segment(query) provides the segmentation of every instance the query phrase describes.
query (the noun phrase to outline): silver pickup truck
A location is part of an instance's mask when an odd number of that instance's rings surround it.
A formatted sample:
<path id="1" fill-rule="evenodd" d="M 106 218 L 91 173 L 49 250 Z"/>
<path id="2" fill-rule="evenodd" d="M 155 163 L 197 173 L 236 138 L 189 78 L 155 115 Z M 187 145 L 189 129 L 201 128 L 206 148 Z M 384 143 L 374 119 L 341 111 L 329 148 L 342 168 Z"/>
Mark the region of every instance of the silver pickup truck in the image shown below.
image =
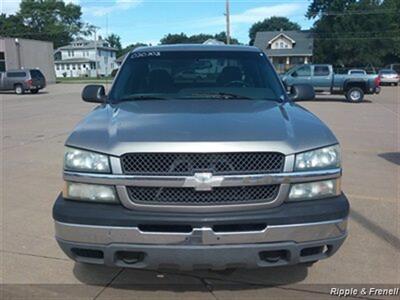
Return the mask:
<path id="1" fill-rule="evenodd" d="M 378 75 L 346 74 L 335 74 L 332 65 L 314 64 L 316 65 L 307 64 L 305 65 L 299 65 L 294 67 L 281 76 L 281 78 L 284 84 L 288 89 L 295 84 L 308 84 L 312 85 L 317 93 L 343 94 L 349 102 L 362 102 L 365 94 L 374 94 L 380 92 L 380 79 Z"/>
<path id="2" fill-rule="evenodd" d="M 169 45 L 136 49 L 127 55 L 107 95 L 103 86 L 87 85 L 82 92 L 83 100 L 99 104 L 75 129 L 66 141 L 63 176 L 65 184 L 53 207 L 56 241 L 70 258 L 79 262 L 123 267 L 157 269 L 161 268 L 194 269 L 253 268 L 299 264 L 308 265 L 331 256 L 338 250 L 347 236 L 348 200 L 341 190 L 341 162 L 340 147 L 333 133 L 314 115 L 293 101 L 314 99 L 313 87 L 306 85 L 293 85 L 291 93 L 287 93 L 267 57 L 256 47 L 208 45 Z M 181 77 L 182 72 L 202 75 Z"/>

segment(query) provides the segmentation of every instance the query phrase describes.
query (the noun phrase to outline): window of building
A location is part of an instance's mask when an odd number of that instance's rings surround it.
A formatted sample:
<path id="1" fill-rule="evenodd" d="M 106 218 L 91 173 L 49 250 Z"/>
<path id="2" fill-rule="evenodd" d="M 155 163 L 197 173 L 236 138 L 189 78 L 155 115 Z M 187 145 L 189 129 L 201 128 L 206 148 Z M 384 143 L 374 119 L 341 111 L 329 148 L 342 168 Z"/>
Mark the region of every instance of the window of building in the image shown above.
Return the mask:
<path id="1" fill-rule="evenodd" d="M 4 52 L 0 52 L 0 72 L 4 72 L 6 68 L 5 67 L 5 54 Z"/>
<path id="2" fill-rule="evenodd" d="M 66 70 L 69 70 L 70 69 L 70 65 L 68 64 L 66 64 Z"/>
<path id="3" fill-rule="evenodd" d="M 329 69 L 329 67 L 327 66 L 315 66 L 314 69 L 314 76 L 328 76 L 330 74 Z"/>
<path id="4" fill-rule="evenodd" d="M 76 69 L 76 65 L 74 63 L 72 66 L 72 70 L 75 70 Z"/>
<path id="5" fill-rule="evenodd" d="M 60 70 L 60 65 L 57 64 L 56 66 L 56 70 Z"/>
<path id="6" fill-rule="evenodd" d="M 65 69 L 65 65 L 63 63 L 61 66 L 61 70 L 64 70 Z"/>
<path id="7" fill-rule="evenodd" d="M 83 69 L 87 68 L 86 67 L 85 63 L 84 65 L 83 63 Z"/>

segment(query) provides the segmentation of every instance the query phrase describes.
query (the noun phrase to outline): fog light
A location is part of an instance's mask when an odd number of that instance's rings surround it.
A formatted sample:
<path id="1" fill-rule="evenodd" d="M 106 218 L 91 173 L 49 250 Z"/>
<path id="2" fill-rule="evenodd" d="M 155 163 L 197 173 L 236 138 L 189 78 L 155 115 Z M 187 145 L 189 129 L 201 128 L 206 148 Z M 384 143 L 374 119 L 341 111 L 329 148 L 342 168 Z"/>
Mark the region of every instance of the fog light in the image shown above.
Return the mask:
<path id="1" fill-rule="evenodd" d="M 332 179 L 334 180 L 329 180 L 297 184 L 292 184 L 289 196 L 289 200 L 295 201 L 299 200 L 303 200 L 316 199 L 335 196 L 339 195 L 341 192 L 340 183 L 340 179 Z"/>
<path id="2" fill-rule="evenodd" d="M 66 182 L 63 193 L 63 197 L 67 199 L 75 200 L 88 201 L 108 203 L 118 203 L 118 201 L 115 189 L 113 186 L 103 185 L 86 184 L 80 183 L 70 182 Z"/>

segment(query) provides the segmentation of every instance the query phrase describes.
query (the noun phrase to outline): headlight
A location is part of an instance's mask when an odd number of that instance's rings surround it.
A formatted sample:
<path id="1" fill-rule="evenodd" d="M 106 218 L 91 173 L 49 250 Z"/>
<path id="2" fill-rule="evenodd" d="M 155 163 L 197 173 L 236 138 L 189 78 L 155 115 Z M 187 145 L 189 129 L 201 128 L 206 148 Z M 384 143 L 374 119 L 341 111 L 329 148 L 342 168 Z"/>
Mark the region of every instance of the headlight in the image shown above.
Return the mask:
<path id="1" fill-rule="evenodd" d="M 317 169 L 321 169 L 330 168 L 340 167 L 341 164 L 340 147 L 338 144 L 333 146 L 327 147 L 298 154 L 296 155 L 295 166 L 295 170 L 298 171 Z"/>
<path id="2" fill-rule="evenodd" d="M 118 200 L 114 186 L 100 185 L 90 184 L 86 184 L 71 182 L 66 182 L 63 193 L 63 197 L 67 199 L 86 201 L 100 202 L 107 203 L 118 203 Z"/>
<path id="3" fill-rule="evenodd" d="M 89 172 L 110 173 L 110 169 L 108 156 L 88 151 L 66 147 L 65 151 L 64 160 L 64 170 L 77 171 Z"/>
<path id="4" fill-rule="evenodd" d="M 296 184 L 292 184 L 289 196 L 289 201 L 304 200 L 309 200 L 328 197 L 336 196 L 341 193 L 340 181 L 340 177 L 339 179 L 335 179 L 322 181 L 305 183 Z"/>

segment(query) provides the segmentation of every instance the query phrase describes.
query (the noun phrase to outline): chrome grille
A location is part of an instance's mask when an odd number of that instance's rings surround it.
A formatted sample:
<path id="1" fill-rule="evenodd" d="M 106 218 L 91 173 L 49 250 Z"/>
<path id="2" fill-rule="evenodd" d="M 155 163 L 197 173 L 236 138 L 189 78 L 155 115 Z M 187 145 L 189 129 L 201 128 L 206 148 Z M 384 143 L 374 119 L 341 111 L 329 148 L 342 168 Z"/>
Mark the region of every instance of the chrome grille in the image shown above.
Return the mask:
<path id="1" fill-rule="evenodd" d="M 266 185 L 262 186 L 217 187 L 211 191 L 197 191 L 192 188 L 180 188 L 158 187 L 148 187 L 128 186 L 127 189 L 130 200 L 138 204 L 157 205 L 211 205 L 244 204 L 263 202 L 271 202 L 276 198 L 279 190 L 279 185 Z"/>
<path id="2" fill-rule="evenodd" d="M 132 153 L 126 154 L 121 157 L 121 163 L 124 174 L 141 175 L 193 175 L 197 172 L 208 172 L 214 175 L 221 175 L 267 173 L 278 173 L 283 171 L 284 161 L 285 157 L 282 153 L 268 152 L 241 152 L 239 153 Z"/>

